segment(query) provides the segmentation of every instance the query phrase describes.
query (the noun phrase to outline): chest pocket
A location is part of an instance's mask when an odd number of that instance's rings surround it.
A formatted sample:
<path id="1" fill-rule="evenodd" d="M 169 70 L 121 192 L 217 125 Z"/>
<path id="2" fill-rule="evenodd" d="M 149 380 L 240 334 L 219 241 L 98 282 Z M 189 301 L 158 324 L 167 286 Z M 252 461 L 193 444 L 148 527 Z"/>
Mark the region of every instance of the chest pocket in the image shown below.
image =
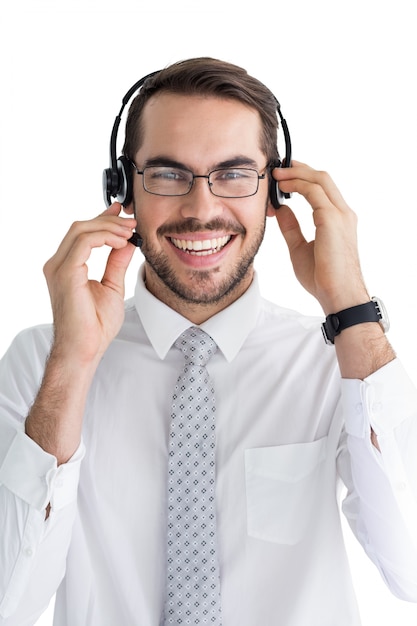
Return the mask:
<path id="1" fill-rule="evenodd" d="M 312 442 L 250 449 L 245 451 L 246 496 L 247 500 L 247 529 L 249 536 L 277 543 L 293 545 L 301 541 L 307 529 L 315 506 L 318 506 L 317 495 L 320 488 L 320 477 L 326 455 L 327 437 Z"/>

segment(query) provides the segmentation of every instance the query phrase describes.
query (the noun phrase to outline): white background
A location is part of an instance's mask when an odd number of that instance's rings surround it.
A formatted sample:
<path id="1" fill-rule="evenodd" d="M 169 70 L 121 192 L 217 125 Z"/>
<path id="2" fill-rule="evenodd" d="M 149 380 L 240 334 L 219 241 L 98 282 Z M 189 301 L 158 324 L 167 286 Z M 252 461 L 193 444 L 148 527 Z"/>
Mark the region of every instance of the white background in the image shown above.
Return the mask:
<path id="1" fill-rule="evenodd" d="M 72 220 L 89 218 L 102 211 L 101 173 L 108 164 L 109 135 L 123 95 L 141 76 L 177 60 L 193 56 L 213 56 L 242 65 L 268 85 L 280 101 L 291 132 L 295 158 L 330 172 L 346 199 L 359 215 L 359 235 L 363 270 L 371 293 L 383 297 L 393 322 L 390 338 L 413 379 L 417 382 L 417 365 L 415 360 L 417 251 L 415 243 L 416 201 L 414 193 L 417 138 L 415 72 L 417 46 L 412 1 L 352 0 L 343 3 L 332 0 L 291 0 L 264 3 L 227 0 L 162 2 L 150 3 L 128 0 L 16 0 L 1 11 L 1 173 L 0 236 L 1 308 L 0 354 L 20 328 L 51 320 L 47 290 L 42 273 L 43 262 L 52 255 Z M 348 535 L 347 540 L 364 626 L 416 626 L 417 606 L 399 601 L 388 592 L 375 569 Z M 294 279 L 284 244 L 274 220 L 269 220 L 266 239 L 257 261 L 264 295 L 284 305 L 320 315 L 319 307 Z M 312 237 L 310 207 L 294 198 L 291 203 Z M 138 251 L 127 279 L 127 295 L 131 295 L 140 256 Z M 91 262 L 92 275 L 99 278 L 104 254 L 96 253 Z M 52 623 L 51 608 L 37 624 L 46 626 Z"/>

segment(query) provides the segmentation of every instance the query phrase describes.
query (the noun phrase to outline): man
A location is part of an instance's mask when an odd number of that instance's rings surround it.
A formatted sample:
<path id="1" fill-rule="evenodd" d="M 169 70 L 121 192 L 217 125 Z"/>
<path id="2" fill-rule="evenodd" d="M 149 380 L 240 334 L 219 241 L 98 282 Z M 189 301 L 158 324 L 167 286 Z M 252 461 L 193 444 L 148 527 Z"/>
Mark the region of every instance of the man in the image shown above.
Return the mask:
<path id="1" fill-rule="evenodd" d="M 3 528 L 0 581 L 0 624 L 32 624 L 57 589 L 55 625 L 61 626 L 193 624 L 312 626 L 360 625 L 344 549 L 339 514 L 341 484 L 348 488 L 342 507 L 351 527 L 395 595 L 417 602 L 416 472 L 417 398 L 378 321 L 363 321 L 370 299 L 361 274 L 356 241 L 356 218 L 328 175 L 294 161 L 291 167 L 276 167 L 276 101 L 268 89 L 237 67 L 212 59 L 195 59 L 172 65 L 147 81 L 129 110 L 124 154 L 133 193 L 123 218 L 117 201 L 95 219 L 74 224 L 45 268 L 54 316 L 54 328 L 40 327 L 21 334 L 3 359 L 0 426 L 0 519 Z M 319 322 L 266 302 L 259 296 L 253 262 L 264 233 L 266 216 L 276 217 L 301 284 L 318 299 L 326 316 L 341 312 L 342 330 L 329 321 L 326 328 L 335 348 L 324 344 Z M 184 360 L 179 339 L 191 329 L 211 345 L 211 357 L 207 364 L 191 365 L 194 388 L 184 400 L 178 400 Z M 283 193 L 300 193 L 312 206 L 316 240 L 307 243 L 289 206 L 274 207 L 269 196 L 275 180 Z M 129 243 L 134 229 L 141 235 L 144 258 L 134 298 L 124 303 L 124 277 L 135 248 Z M 94 247 L 111 246 L 101 283 L 88 280 L 86 263 Z M 190 407 L 188 421 L 204 431 L 202 440 L 191 430 L 181 439 L 181 411 Z M 193 477 L 178 497 L 178 475 Z M 204 450 L 188 472 L 192 447 Z M 357 317 L 351 326 L 343 328 L 343 319 L 352 309 Z M 213 402 L 216 423 L 208 427 L 211 410 L 199 415 Z M 196 529 L 190 543 L 184 537 L 190 526 Z M 202 402 L 193 406 L 200 387 L 204 389 Z M 205 448 L 203 439 L 213 436 L 212 445 Z M 212 487 L 214 496 L 201 499 Z M 188 496 L 191 504 L 178 503 Z"/>

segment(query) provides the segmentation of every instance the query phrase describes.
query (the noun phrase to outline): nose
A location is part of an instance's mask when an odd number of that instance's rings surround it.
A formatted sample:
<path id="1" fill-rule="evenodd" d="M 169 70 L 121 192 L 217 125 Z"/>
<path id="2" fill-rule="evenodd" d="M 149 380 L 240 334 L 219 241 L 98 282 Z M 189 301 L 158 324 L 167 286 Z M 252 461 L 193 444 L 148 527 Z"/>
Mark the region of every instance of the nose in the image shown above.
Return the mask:
<path id="1" fill-rule="evenodd" d="M 195 176 L 191 190 L 187 195 L 180 197 L 181 201 L 181 213 L 184 218 L 188 217 L 193 217 L 202 221 L 208 221 L 223 211 L 223 205 L 222 198 L 216 196 L 211 193 L 207 176 Z"/>

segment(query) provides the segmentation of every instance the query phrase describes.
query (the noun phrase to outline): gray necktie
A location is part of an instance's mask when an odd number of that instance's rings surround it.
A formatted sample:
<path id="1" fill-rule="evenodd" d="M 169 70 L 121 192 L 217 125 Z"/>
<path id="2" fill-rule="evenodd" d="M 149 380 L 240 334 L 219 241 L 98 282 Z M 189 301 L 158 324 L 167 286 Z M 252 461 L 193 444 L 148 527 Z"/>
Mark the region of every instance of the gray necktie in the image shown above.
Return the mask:
<path id="1" fill-rule="evenodd" d="M 177 382 L 173 396 L 169 444 L 167 570 L 167 597 L 165 609 L 165 624 L 207 624 L 221 626 L 221 620 L 219 570 L 216 549 L 215 482 L 215 403 L 213 386 L 205 365 L 218 347 L 209 335 L 199 328 L 191 326 L 177 340 L 174 345 L 183 352 L 185 359 L 184 370 Z"/>

